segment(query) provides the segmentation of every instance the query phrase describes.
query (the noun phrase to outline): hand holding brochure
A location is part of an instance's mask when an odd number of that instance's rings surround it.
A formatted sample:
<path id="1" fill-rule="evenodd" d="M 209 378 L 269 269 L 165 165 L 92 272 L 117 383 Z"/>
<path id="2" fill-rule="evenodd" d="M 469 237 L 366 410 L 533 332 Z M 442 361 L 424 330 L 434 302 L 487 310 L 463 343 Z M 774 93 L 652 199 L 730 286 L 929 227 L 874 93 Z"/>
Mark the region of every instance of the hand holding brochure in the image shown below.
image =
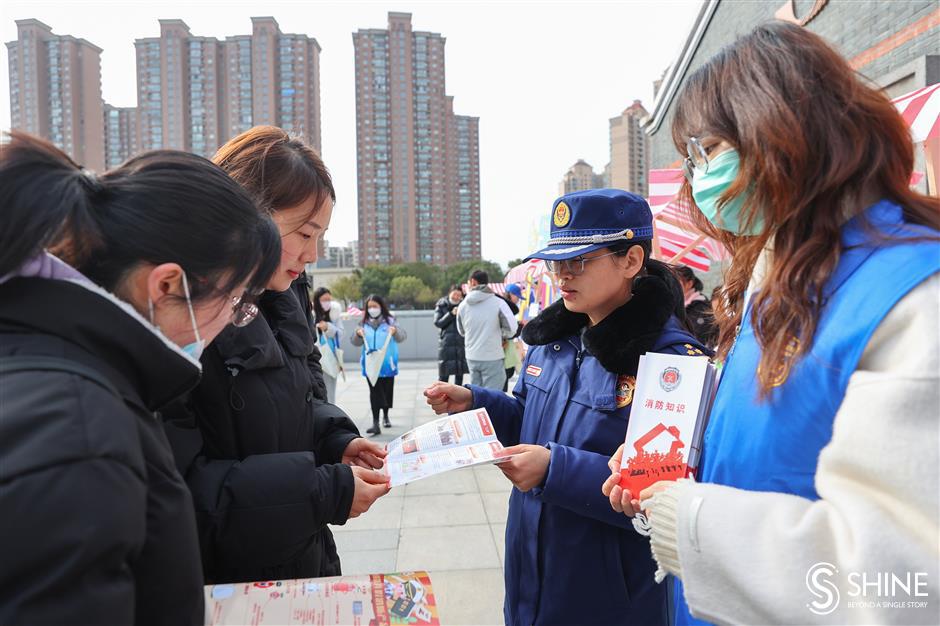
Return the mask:
<path id="1" fill-rule="evenodd" d="M 640 358 L 635 391 L 622 457 L 620 486 L 629 489 L 634 498 L 647 487 L 661 480 L 676 480 L 694 473 L 697 468 L 701 450 L 701 442 L 716 388 L 716 369 L 708 358 L 654 353 L 648 353 Z"/>
<path id="2" fill-rule="evenodd" d="M 486 409 L 476 409 L 440 418 L 412 429 L 387 445 L 388 455 L 385 461 L 386 471 L 390 477 L 390 486 L 395 487 L 455 469 L 479 464 L 499 462 L 509 458 L 494 456 L 504 448 L 495 435 L 495 431 Z"/>
<path id="3" fill-rule="evenodd" d="M 315 625 L 320 626 L 409 624 L 413 626 L 436 626 L 440 624 L 435 597 L 428 572 L 419 571 L 391 574 L 383 574 L 212 585 L 205 587 L 206 605 L 205 623 L 210 626 L 244 625 Z"/>

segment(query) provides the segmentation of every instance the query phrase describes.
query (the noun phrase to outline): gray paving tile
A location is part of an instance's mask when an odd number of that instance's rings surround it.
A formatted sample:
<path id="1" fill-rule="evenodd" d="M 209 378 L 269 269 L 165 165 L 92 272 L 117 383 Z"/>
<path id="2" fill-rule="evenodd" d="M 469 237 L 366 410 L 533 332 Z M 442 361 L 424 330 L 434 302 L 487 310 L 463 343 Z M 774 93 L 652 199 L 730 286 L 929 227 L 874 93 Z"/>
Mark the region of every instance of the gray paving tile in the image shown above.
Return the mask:
<path id="1" fill-rule="evenodd" d="M 482 494 L 483 503 L 488 523 L 492 524 L 501 523 L 505 523 L 508 515 L 509 493 L 491 492 Z"/>
<path id="2" fill-rule="evenodd" d="M 500 562 L 504 567 L 505 559 L 505 545 L 506 523 L 500 524 L 492 524 L 490 525 L 499 557 Z"/>
<path id="3" fill-rule="evenodd" d="M 512 488 L 512 484 L 495 465 L 480 465 L 471 468 L 475 475 L 481 492 L 510 492 Z"/>
<path id="4" fill-rule="evenodd" d="M 400 571 L 420 569 L 435 570 L 491 569 L 500 567 L 500 562 L 489 525 L 482 525 L 424 528 L 402 528 L 400 539 L 397 566 Z"/>
<path id="5" fill-rule="evenodd" d="M 358 517 L 348 521 L 345 525 L 337 527 L 347 530 L 362 530 L 400 528 L 402 505 L 404 498 L 398 497 L 382 497 L 374 503 L 370 509 Z"/>
<path id="6" fill-rule="evenodd" d="M 391 573 L 396 571 L 397 550 L 369 550 L 367 551 L 349 552 L 340 554 L 343 575 L 352 575 L 378 573 Z"/>
<path id="7" fill-rule="evenodd" d="M 502 570 L 498 569 L 479 569 L 475 570 L 433 570 L 429 572 L 434 592 L 438 603 L 441 624 L 456 625 L 491 626 L 504 624 L 503 615 L 504 584 Z"/>
<path id="8" fill-rule="evenodd" d="M 404 487 L 407 496 L 418 495 L 454 494 L 473 493 L 478 492 L 478 485 L 471 468 L 462 468 L 415 482 Z"/>
<path id="9" fill-rule="evenodd" d="M 338 552 L 341 556 L 349 552 L 377 550 L 397 550 L 398 546 L 400 533 L 398 529 L 346 530 L 346 528 L 336 533 L 337 527 L 330 527 L 334 532 L 334 537 Z"/>
<path id="10" fill-rule="evenodd" d="M 401 524 L 402 528 L 410 528 L 440 526 L 454 526 L 480 524 L 488 522 L 479 493 L 457 495 L 449 494 L 444 495 L 406 496 L 404 500 L 404 506 Z"/>

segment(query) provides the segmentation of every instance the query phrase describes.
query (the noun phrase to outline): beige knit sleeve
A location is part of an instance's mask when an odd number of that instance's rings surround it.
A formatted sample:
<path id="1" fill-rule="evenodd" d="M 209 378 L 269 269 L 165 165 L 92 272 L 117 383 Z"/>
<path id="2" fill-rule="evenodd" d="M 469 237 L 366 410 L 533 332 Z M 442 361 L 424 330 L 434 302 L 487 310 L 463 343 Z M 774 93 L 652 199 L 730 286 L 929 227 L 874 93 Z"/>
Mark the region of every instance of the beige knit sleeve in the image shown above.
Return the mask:
<path id="1" fill-rule="evenodd" d="M 687 603 L 696 617 L 719 623 L 863 623 L 940 624 L 940 348 L 940 275 L 934 275 L 898 302 L 874 333 L 853 376 L 835 420 L 832 440 L 821 452 L 814 481 L 821 500 L 812 501 L 788 494 L 754 492 L 686 481 L 660 494 L 650 503 L 653 550 L 662 571 L 682 576 Z"/>

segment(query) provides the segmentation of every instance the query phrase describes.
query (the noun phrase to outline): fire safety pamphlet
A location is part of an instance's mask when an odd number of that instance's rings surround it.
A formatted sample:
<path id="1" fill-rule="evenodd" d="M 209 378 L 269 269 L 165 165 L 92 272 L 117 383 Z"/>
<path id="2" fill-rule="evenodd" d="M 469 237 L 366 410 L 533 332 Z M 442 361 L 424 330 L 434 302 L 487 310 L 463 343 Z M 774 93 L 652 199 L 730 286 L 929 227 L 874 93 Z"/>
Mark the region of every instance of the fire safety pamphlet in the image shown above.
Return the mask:
<path id="1" fill-rule="evenodd" d="M 699 357 L 654 353 L 648 353 L 640 358 L 633 403 L 628 425 L 621 468 L 621 487 L 628 489 L 636 497 L 645 488 L 661 480 L 676 480 L 692 474 L 697 468 L 701 450 L 701 442 L 716 388 L 716 369 L 707 357 Z"/>
<path id="2" fill-rule="evenodd" d="M 499 462 L 509 457 L 496 458 L 494 454 L 504 448 L 498 440 L 486 409 L 475 409 L 466 412 L 453 414 L 422 425 L 405 433 L 387 445 L 388 455 L 385 461 L 385 470 L 390 477 L 392 487 L 402 485 L 458 468 L 481 464 Z"/>
<path id="3" fill-rule="evenodd" d="M 206 608 L 205 623 L 209 626 L 257 625 L 378 626 L 405 624 L 416 626 L 436 626 L 440 624 L 436 601 L 427 572 L 414 572 L 244 583 L 205 586 Z"/>

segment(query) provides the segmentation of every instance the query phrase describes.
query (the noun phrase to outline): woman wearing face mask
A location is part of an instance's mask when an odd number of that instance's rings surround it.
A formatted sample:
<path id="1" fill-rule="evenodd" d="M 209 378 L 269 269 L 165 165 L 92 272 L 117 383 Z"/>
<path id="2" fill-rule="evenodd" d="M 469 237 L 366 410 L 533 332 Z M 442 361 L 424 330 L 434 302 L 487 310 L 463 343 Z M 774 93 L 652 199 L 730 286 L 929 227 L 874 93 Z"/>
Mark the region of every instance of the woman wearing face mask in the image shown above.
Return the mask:
<path id="1" fill-rule="evenodd" d="M 318 287 L 313 294 L 313 306 L 315 327 L 318 339 L 318 347 L 322 355 L 328 350 L 338 359 L 341 355 L 342 327 L 342 323 L 340 318 L 341 312 L 339 305 L 333 301 L 331 291 L 325 287 Z M 325 384 L 328 402 L 335 405 L 337 377 L 324 371 L 323 376 Z M 341 369 L 342 363 L 337 361 Z"/>
<path id="2" fill-rule="evenodd" d="M 256 127 L 238 136 L 220 148 L 213 160 L 255 197 L 260 208 L 271 214 L 281 234 L 281 262 L 258 299 L 259 317 L 250 327 L 226 329 L 207 349 L 202 358 L 204 371 L 201 383 L 169 417 L 174 428 L 168 429 L 180 468 L 191 489 L 196 506 L 206 580 L 213 583 L 330 576 L 341 574 L 340 561 L 328 524 L 340 524 L 365 512 L 377 498 L 388 492 L 387 479 L 375 471 L 385 454 L 378 446 L 360 437 L 355 425 L 340 409 L 327 402 L 319 365 L 304 266 L 317 258 L 316 243 L 328 226 L 335 198 L 329 174 L 315 151 L 276 127 Z"/>
<path id="3" fill-rule="evenodd" d="M 454 383 L 462 386 L 463 376 L 469 372 L 465 356 L 464 339 L 458 331 L 456 320 L 456 313 L 457 307 L 463 299 L 463 293 L 459 286 L 453 285 L 449 291 L 448 295 L 437 302 L 434 323 L 440 330 L 438 360 L 440 381 L 447 382 L 450 376 L 454 376 Z"/>
<path id="4" fill-rule="evenodd" d="M 246 192 L 209 161 L 187 153 L 164 151 L 143 154 L 100 176 L 81 169 L 50 143 L 16 132 L 0 149 L 0 417 L 0 526 L 0 623 L 203 624 L 203 582 L 192 502 L 154 412 L 195 385 L 200 377 L 199 348 L 230 323 L 247 324 L 257 311 L 243 296 L 261 287 L 275 269 L 280 249 L 275 225 L 259 213 Z"/>
<path id="5" fill-rule="evenodd" d="M 378 379 L 374 385 L 368 380 L 373 421 L 373 426 L 366 432 L 373 435 L 381 434 L 379 423 L 379 413 L 382 412 L 384 428 L 391 428 L 389 410 L 393 405 L 394 380 L 398 372 L 398 344 L 406 339 L 405 331 L 399 327 L 391 315 L 383 298 L 377 295 L 371 295 L 367 300 L 367 309 L 360 326 L 351 340 L 354 346 L 363 346 L 361 358 L 362 372 L 366 378 L 366 354 L 382 349 L 387 342 L 388 346 Z"/>
<path id="6" fill-rule="evenodd" d="M 640 494 L 625 494 L 611 481 L 603 487 L 615 509 L 647 509 L 660 576 L 670 572 L 679 579 L 677 622 L 772 623 L 938 623 L 936 602 L 920 607 L 880 608 L 884 596 L 868 587 L 867 602 L 861 602 L 851 576 L 888 572 L 903 579 L 918 571 L 921 598 L 940 596 L 940 486 L 937 479 L 940 330 L 940 204 L 908 188 L 914 160 L 909 129 L 885 94 L 868 86 L 828 44 L 806 29 L 780 22 L 760 27 L 725 49 L 692 75 L 679 98 L 673 128 L 675 143 L 689 154 L 692 199 L 707 221 L 700 224 L 729 244 L 734 256 L 716 312 L 725 367 L 704 440 L 698 482 L 659 483 Z"/>
<path id="7" fill-rule="evenodd" d="M 650 579 L 656 567 L 650 556 L 648 540 L 635 532 L 628 519 L 613 512 L 597 487 L 610 474 L 607 465 L 610 454 L 623 442 L 631 409 L 639 356 L 649 351 L 679 354 L 704 354 L 707 350 L 684 328 L 681 292 L 669 268 L 651 258 L 652 214 L 644 198 L 620 190 L 606 189 L 570 193 L 553 203 L 550 245 L 528 257 L 544 260 L 559 282 L 563 297 L 525 325 L 521 338 L 530 345 L 512 396 L 473 385 L 462 387 L 438 382 L 424 392 L 437 414 L 486 407 L 506 454 L 517 454 L 498 466 L 513 483 L 506 534 L 504 621 L 511 626 L 538 624 L 662 624 L 666 619 L 666 591 Z"/>

